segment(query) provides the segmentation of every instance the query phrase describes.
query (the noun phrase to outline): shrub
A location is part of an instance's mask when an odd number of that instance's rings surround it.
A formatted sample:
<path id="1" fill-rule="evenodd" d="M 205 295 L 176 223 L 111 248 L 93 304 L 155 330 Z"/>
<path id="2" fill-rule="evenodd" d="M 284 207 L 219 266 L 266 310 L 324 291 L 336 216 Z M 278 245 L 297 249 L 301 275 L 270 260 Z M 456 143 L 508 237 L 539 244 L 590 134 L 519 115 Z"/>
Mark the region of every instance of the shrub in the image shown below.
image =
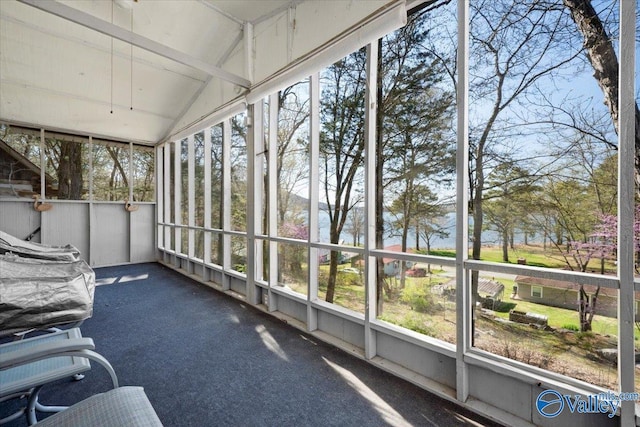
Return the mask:
<path id="1" fill-rule="evenodd" d="M 413 287 L 406 287 L 402 292 L 401 301 L 409 305 L 415 311 L 423 313 L 431 313 L 435 312 L 437 308 L 434 303 L 433 298 L 431 294 L 421 289 Z"/>
<path id="2" fill-rule="evenodd" d="M 336 282 L 337 286 L 362 286 L 362 280 L 359 275 L 350 273 L 345 273 L 338 270 L 337 278 Z"/>
<path id="3" fill-rule="evenodd" d="M 428 326 L 425 321 L 424 317 L 418 314 L 419 313 L 409 312 L 402 319 L 399 324 L 403 327 L 425 335 L 436 336 L 436 331 Z"/>
<path id="4" fill-rule="evenodd" d="M 574 331 L 579 331 L 579 327 L 577 325 L 571 324 L 566 324 L 562 326 L 562 328 L 567 330 Z"/>

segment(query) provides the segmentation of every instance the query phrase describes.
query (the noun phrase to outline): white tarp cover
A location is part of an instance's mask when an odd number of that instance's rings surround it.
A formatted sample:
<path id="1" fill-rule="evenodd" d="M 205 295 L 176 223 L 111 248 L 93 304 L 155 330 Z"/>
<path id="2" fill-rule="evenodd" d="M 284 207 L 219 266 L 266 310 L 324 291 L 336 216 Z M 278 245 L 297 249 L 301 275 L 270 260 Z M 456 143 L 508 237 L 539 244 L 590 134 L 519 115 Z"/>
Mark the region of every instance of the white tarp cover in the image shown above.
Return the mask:
<path id="1" fill-rule="evenodd" d="M 12 255 L 0 255 L 0 336 L 15 332 L 36 328 L 44 328 L 71 322 L 79 322 L 92 316 L 95 285 L 95 274 L 85 261 L 80 260 L 71 262 L 50 261 L 22 258 Z"/>
<path id="2" fill-rule="evenodd" d="M 46 245 L 22 240 L 0 230 L 0 254 L 12 253 L 24 257 L 48 260 L 67 261 L 75 261 L 79 259 L 80 253 L 78 249 L 72 245 L 58 246 Z M 1 269 L 0 275 L 3 275 Z"/>

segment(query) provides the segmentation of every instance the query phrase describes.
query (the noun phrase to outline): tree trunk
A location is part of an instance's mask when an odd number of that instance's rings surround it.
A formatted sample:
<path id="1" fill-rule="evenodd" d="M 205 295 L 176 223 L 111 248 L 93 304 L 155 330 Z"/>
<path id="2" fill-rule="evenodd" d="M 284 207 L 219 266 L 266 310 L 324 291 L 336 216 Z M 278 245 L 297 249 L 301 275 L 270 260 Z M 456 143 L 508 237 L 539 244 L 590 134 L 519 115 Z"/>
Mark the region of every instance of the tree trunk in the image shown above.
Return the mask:
<path id="1" fill-rule="evenodd" d="M 60 158 L 57 171 L 59 184 L 58 195 L 58 199 L 80 200 L 82 194 L 83 186 L 82 167 L 83 163 L 82 158 L 82 151 L 83 145 L 79 143 L 60 141 Z"/>
<path id="2" fill-rule="evenodd" d="M 509 245 L 509 234 L 508 232 L 505 228 L 502 233 L 502 254 L 503 262 L 508 263 L 509 261 L 508 253 Z"/>
<path id="3" fill-rule="evenodd" d="M 604 95 L 604 103 L 608 107 L 616 132 L 619 133 L 618 76 L 619 64 L 613 44 L 590 0 L 563 0 L 564 5 L 569 9 L 572 18 L 584 39 L 584 46 L 589 60 L 594 70 L 594 76 Z M 635 176 L 638 192 L 640 192 L 640 112 L 636 103 L 635 110 Z"/>
<path id="4" fill-rule="evenodd" d="M 595 312 L 597 301 L 598 296 L 600 291 L 600 287 L 598 286 L 591 299 L 591 301 L 589 301 L 588 295 L 581 285 L 579 292 L 579 307 L 580 329 L 581 332 L 587 332 L 592 330 L 592 323 Z"/>
<path id="5" fill-rule="evenodd" d="M 587 318 L 589 331 L 590 330 L 592 330 L 592 323 L 596 308 L 597 300 L 600 291 L 600 287 L 598 286 L 596 290 L 591 299 L 591 302 L 589 308 L 589 313 Z"/>
<path id="6" fill-rule="evenodd" d="M 335 292 L 335 288 L 337 277 L 337 269 L 339 252 L 335 251 L 331 251 L 330 256 L 330 264 L 328 282 L 327 287 L 326 296 L 325 300 L 330 303 L 334 303 Z"/>
<path id="7" fill-rule="evenodd" d="M 580 332 L 586 332 L 591 330 L 591 325 L 588 321 L 587 317 L 588 305 L 588 296 L 584 289 L 581 285 L 579 292 L 579 308 Z"/>

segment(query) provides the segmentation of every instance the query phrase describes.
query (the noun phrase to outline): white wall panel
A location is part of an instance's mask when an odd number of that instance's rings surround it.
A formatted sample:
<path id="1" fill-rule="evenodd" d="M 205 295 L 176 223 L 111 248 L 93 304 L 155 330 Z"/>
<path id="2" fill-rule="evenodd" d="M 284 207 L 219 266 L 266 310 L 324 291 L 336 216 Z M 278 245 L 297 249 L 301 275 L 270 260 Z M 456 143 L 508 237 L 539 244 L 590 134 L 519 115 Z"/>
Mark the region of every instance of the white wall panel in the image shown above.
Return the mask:
<path id="1" fill-rule="evenodd" d="M 34 210 L 32 202 L 6 201 L 0 202 L 0 230 L 10 234 L 21 239 L 25 239 L 28 235 L 40 227 L 40 213 Z M 41 242 L 41 236 L 38 232 L 31 241 L 37 242 Z"/>
<path id="2" fill-rule="evenodd" d="M 376 345 L 377 355 L 404 367 L 425 377 L 452 388 L 455 389 L 456 383 L 456 370 L 455 359 L 397 338 L 376 330 Z"/>
<path id="3" fill-rule="evenodd" d="M 93 208 L 93 218 L 90 220 L 93 228 L 93 235 L 91 264 L 96 266 L 117 264 L 129 262 L 129 217 L 130 213 L 125 210 L 122 204 L 100 204 L 94 203 Z"/>
<path id="4" fill-rule="evenodd" d="M 281 313 L 296 319 L 301 322 L 306 322 L 307 310 L 306 302 L 298 301 L 276 293 L 272 293 L 272 298 L 276 298 L 276 303 L 277 311 Z"/>
<path id="5" fill-rule="evenodd" d="M 155 241 L 154 237 L 155 229 L 155 205 L 147 204 L 139 205 L 139 210 L 129 213 L 130 227 L 130 262 L 143 262 L 154 261 L 156 257 Z"/>
<path id="6" fill-rule="evenodd" d="M 242 295 L 246 296 L 246 288 L 247 290 L 246 280 L 243 278 L 238 278 L 234 276 L 226 276 L 229 277 L 230 289 L 239 294 Z"/>
<path id="7" fill-rule="evenodd" d="M 90 206 L 88 202 L 49 201 L 54 205 L 51 210 L 43 212 L 34 211 L 32 202 L 12 201 L 0 201 L 0 230 L 23 239 L 40 226 L 42 231 L 34 236 L 33 241 L 51 245 L 61 245 L 72 244 L 80 250 L 82 258 L 94 267 L 132 262 L 148 262 L 156 260 L 156 253 L 154 232 L 155 222 L 155 204 L 142 204 L 137 211 L 130 213 L 125 211 L 122 204 L 92 204 L 93 216 L 90 220 Z"/>
<path id="8" fill-rule="evenodd" d="M 55 201 L 51 210 L 42 212 L 42 228 L 41 233 L 42 243 L 52 245 L 59 245 L 72 244 L 80 250 L 82 259 L 89 262 L 91 258 L 89 240 L 89 205 L 86 203 Z"/>
<path id="9" fill-rule="evenodd" d="M 360 348 L 364 348 L 364 326 L 330 313 L 318 310 L 318 329 L 338 338 L 343 341 L 350 343 Z"/>

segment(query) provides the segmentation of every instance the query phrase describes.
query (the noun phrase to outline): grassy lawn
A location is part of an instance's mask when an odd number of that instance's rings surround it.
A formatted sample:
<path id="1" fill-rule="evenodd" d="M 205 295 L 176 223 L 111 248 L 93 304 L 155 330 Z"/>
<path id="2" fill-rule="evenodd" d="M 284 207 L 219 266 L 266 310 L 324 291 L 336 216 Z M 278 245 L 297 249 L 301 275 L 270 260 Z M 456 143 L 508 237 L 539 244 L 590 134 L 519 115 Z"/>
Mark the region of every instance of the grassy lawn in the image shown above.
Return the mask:
<path id="1" fill-rule="evenodd" d="M 506 278 L 495 278 L 505 286 L 505 293 L 501 305 L 492 311 L 477 312 L 474 328 L 474 342 L 477 347 L 505 357 L 605 387 L 617 389 L 617 368 L 610 361 L 603 359 L 596 353 L 596 349 L 617 348 L 618 323 L 617 319 L 596 315 L 592 324 L 592 331 L 585 333 L 577 332 L 579 325 L 579 315 L 577 310 L 563 309 L 511 298 L 510 294 L 513 287 L 513 280 Z M 386 293 L 381 319 L 405 328 L 454 344 L 456 340 L 456 309 L 455 296 L 446 296 L 441 285 L 451 280 L 451 271 L 432 269 L 432 273 L 425 278 L 407 277 L 403 289 L 398 278 L 387 278 L 387 288 L 393 291 Z M 362 275 L 344 270 L 349 264 L 339 265 L 334 303 L 363 314 L 365 297 Z M 537 246 L 526 246 L 510 252 L 510 262 L 515 264 L 518 258 L 525 258 L 527 264 L 550 268 L 565 268 L 564 262 L 547 249 Z M 528 325 L 508 322 L 510 309 L 547 316 L 551 330 L 535 329 Z M 319 298 L 325 299 L 328 274 L 328 265 L 321 265 L 319 271 Z M 482 259 L 487 261 L 502 262 L 502 251 L 498 248 L 482 248 Z M 287 284 L 294 290 L 307 294 L 306 277 L 288 277 Z M 455 250 L 435 250 L 429 254 L 440 256 L 455 256 Z M 640 332 L 635 330 L 635 340 L 640 340 Z M 637 376 L 637 387 L 640 388 L 640 376 Z"/>
<path id="2" fill-rule="evenodd" d="M 565 269 L 567 265 L 561 254 L 557 249 L 547 246 L 546 248 L 540 245 L 518 245 L 513 249 L 510 248 L 508 252 L 509 258 L 509 263 L 517 265 L 518 259 L 525 259 L 527 265 L 548 268 Z M 495 246 L 487 247 L 483 246 L 481 252 L 481 260 L 492 262 L 503 263 L 502 255 L 502 248 Z M 455 257 L 455 250 L 451 249 L 431 250 L 429 255 L 448 257 Z M 600 261 L 594 258 L 589 265 L 588 271 L 600 272 Z M 615 266 L 612 262 L 607 262 L 604 269 L 608 272 L 615 272 Z"/>
<path id="3" fill-rule="evenodd" d="M 571 310 L 542 305 L 520 300 L 515 300 L 505 296 L 502 307 L 495 312 L 496 316 L 505 319 L 509 318 L 509 310 L 513 309 L 524 312 L 529 312 L 547 316 L 549 326 L 555 329 L 561 328 L 572 329 L 570 328 L 579 329 L 579 316 L 577 310 Z M 618 321 L 614 318 L 597 315 L 595 315 L 592 324 L 592 332 L 603 335 L 617 336 Z M 636 331 L 636 340 L 640 338 L 638 331 Z"/>

